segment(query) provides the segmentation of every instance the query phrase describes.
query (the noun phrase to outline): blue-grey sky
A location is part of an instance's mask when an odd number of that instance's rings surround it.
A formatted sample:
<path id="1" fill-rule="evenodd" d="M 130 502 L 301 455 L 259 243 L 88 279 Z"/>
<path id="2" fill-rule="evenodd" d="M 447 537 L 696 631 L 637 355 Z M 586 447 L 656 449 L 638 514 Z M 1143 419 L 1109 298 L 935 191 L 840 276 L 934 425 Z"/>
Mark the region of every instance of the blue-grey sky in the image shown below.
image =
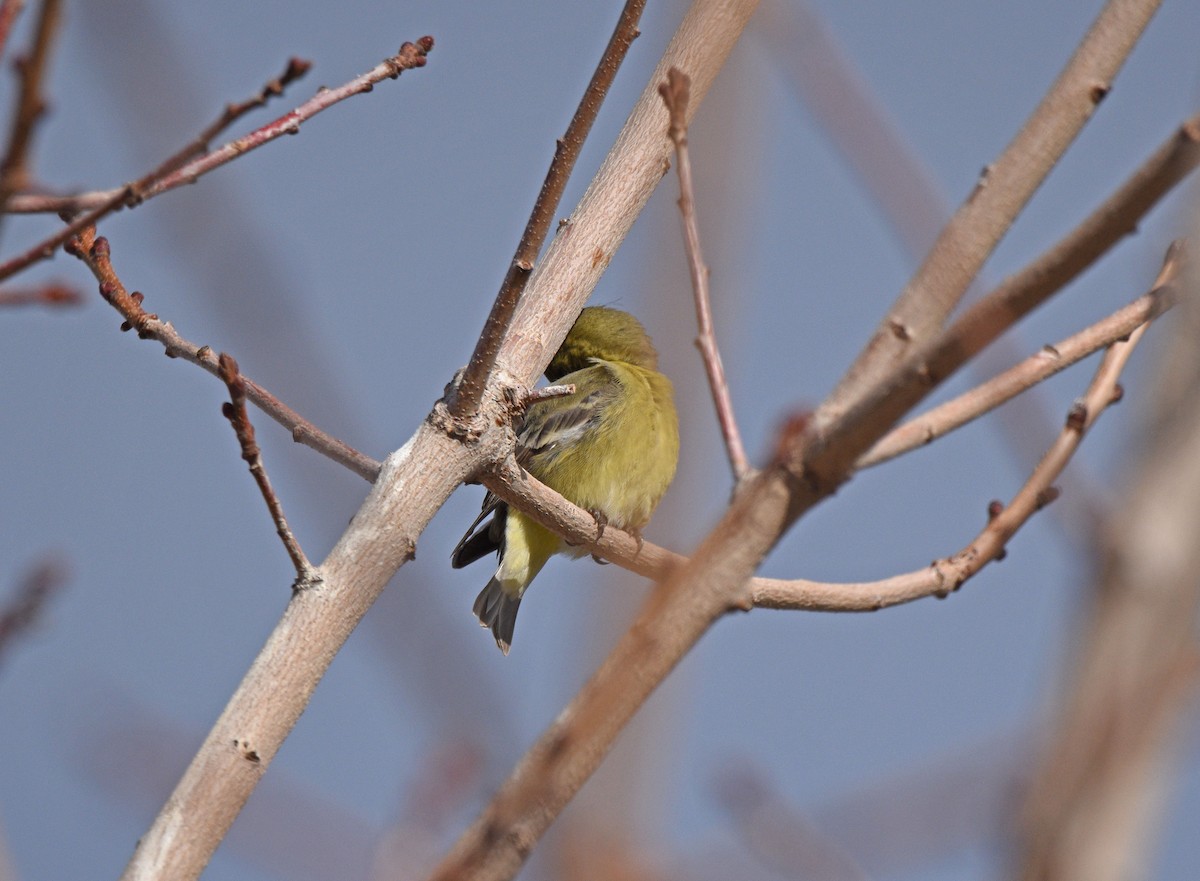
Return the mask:
<path id="1" fill-rule="evenodd" d="M 423 33 L 438 40 L 427 67 L 333 108 L 292 136 L 103 224 L 122 280 L 188 338 L 235 354 L 245 372 L 332 433 L 379 459 L 406 440 L 471 350 L 553 151 L 622 5 L 531 2 L 190 2 L 69 3 L 48 83 L 52 114 L 37 133 L 34 171 L 55 188 L 105 188 L 139 176 L 191 137 L 228 102 L 250 96 L 294 54 L 315 62 L 310 75 L 246 125 L 264 123 L 326 85 L 342 84 Z M 292 571 L 220 411 L 225 389 L 209 376 L 124 333 L 82 266 L 61 254 L 25 279 L 60 278 L 88 292 L 83 309 L 2 313 L 0 597 L 47 554 L 69 566 L 69 582 L 0 668 L 0 820 L 15 878 L 115 877 L 287 602 Z M 1002 756 L 1052 708 L 1089 570 L 1063 524 L 1043 515 L 1011 543 L 1009 556 L 953 597 L 860 617 L 759 612 L 719 622 L 657 695 L 561 824 L 609 823 L 662 864 L 701 878 L 724 860 L 751 872 L 713 789 L 729 767 L 756 767 L 786 801 L 837 828 L 837 805 L 888 780 L 969 756 Z M 442 850 L 613 643 L 646 587 L 617 568 L 555 560 L 528 594 L 512 654 L 504 659 L 469 612 L 489 565 L 451 572 L 447 555 L 480 503 L 478 487 L 455 494 L 338 659 L 205 878 L 366 877 L 414 784 L 449 744 L 480 750 L 478 778 L 426 840 L 397 846 L 411 871 Z M 734 52 L 690 134 L 725 361 L 749 451 L 760 460 L 785 412 L 817 403 L 833 386 L 915 264 L 788 77 L 780 47 L 752 30 Z M 951 206 L 967 195 L 1060 70 L 1102 3 L 817 3 L 812 6 Z M 789 533 L 763 568 L 768 575 L 858 581 L 910 570 L 962 546 L 982 524 L 989 499 L 1011 497 L 1026 473 L 991 419 L 923 451 L 858 477 Z M 1057 240 L 1200 104 L 1200 4 L 1166 3 L 1091 123 L 986 267 L 997 280 Z M 679 477 L 647 536 L 685 552 L 713 525 L 729 495 L 728 471 L 702 383 L 671 176 L 666 178 L 593 297 L 641 315 L 679 389 L 686 433 Z M 1147 288 L 1184 209 L 1178 196 L 1020 331 L 1021 356 L 1102 316 Z M 302 447 L 260 414 L 257 428 L 277 490 L 310 557 L 321 559 L 365 495 L 365 483 Z M 685 7 L 653 1 L 559 212 L 564 217 L 608 148 Z M 1073 466 L 1100 497 L 1117 494 L 1162 327 L 1134 358 L 1124 404 L 1103 418 Z M 995 832 L 873 865 L 879 879 L 998 877 L 1004 854 Z M 1200 751 L 1191 725 L 1153 878 L 1181 877 L 1200 862 L 1200 847 L 1186 819 L 1200 813 Z M 286 866 L 264 832 L 269 826 L 341 830 L 319 864 Z M 1047 383 L 1042 393 L 1055 423 L 1089 379 L 1086 366 Z M 46 219 L 7 219 L 5 252 L 32 242 L 54 224 Z M 552 860 L 540 857 L 526 876 L 552 877 Z M 28 11 L 12 45 L 29 40 Z M 997 763 L 977 758 L 983 780 Z"/>

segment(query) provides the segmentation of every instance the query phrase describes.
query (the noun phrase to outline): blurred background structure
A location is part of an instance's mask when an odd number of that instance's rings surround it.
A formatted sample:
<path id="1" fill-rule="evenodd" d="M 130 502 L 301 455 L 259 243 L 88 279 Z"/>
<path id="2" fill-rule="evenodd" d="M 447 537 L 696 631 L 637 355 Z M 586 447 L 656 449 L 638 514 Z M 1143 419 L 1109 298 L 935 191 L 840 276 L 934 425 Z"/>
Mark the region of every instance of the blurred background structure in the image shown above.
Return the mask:
<path id="1" fill-rule="evenodd" d="M 1088 841 L 1076 824 L 1080 809 L 1107 812 L 1108 863 L 1137 854 L 1116 878 L 1184 878 L 1200 864 L 1200 739 L 1195 710 L 1197 567 L 1196 315 L 1180 308 L 1153 327 L 1125 379 L 1125 401 L 1099 423 L 1070 467 L 1065 496 L 1012 541 L 1007 557 L 948 598 L 856 617 L 759 611 L 717 625 L 653 698 L 526 867 L 528 878 L 1062 879 Z M 226 103 L 250 96 L 297 55 L 315 68 L 235 134 L 358 74 L 427 32 L 438 40 L 427 67 L 332 108 L 283 140 L 101 225 L 124 281 L 189 338 L 235 354 L 244 371 L 320 426 L 378 459 L 405 441 L 471 351 L 549 160 L 614 23 L 621 4 L 417 2 L 207 2 L 69 3 L 45 86 L 51 107 L 30 151 L 35 182 L 59 190 L 108 188 L 140 176 L 193 137 Z M 23 287 L 54 280 L 86 293 L 83 307 L 0 309 L 0 608 L 50 578 L 39 613 L 0 654 L 0 879 L 115 877 L 286 604 L 293 573 L 221 412 L 222 384 L 124 333 L 82 266 L 61 255 L 18 279 Z M 784 415 L 819 402 L 857 352 L 937 231 L 939 213 L 963 200 L 1062 67 L 1102 4 L 910 4 L 765 1 L 689 133 L 720 341 L 747 447 L 761 461 Z M 646 590 L 638 577 L 583 561 L 554 560 L 529 594 L 513 654 L 503 658 L 469 611 L 488 567 L 449 570 L 448 552 L 477 511 L 482 489 L 466 487 L 450 501 L 342 654 L 204 877 L 214 879 L 421 878 L 612 645 Z M 987 501 L 1014 493 L 1091 374 L 1084 364 L 1042 385 L 1015 416 L 992 415 L 921 451 L 863 474 L 793 529 L 762 574 L 850 582 L 910 570 L 960 547 L 985 522 Z M 1157 15 L 1096 115 L 986 267 L 993 281 L 1022 266 L 1073 227 L 1200 106 L 1200 4 L 1170 3 Z M 728 472 L 697 353 L 673 176 L 665 180 L 593 298 L 638 313 L 654 337 L 679 394 L 685 435 L 680 474 L 646 537 L 687 553 L 728 501 Z M 1168 243 L 1194 225 L 1185 183 L 1130 238 L 1005 340 L 1013 362 L 1105 315 L 1149 288 Z M 320 559 L 359 505 L 367 486 L 251 411 L 275 486 L 310 557 Z M 562 204 L 566 216 L 607 149 L 686 6 L 652 1 Z M 56 217 L 6 217 L 0 242 L 7 256 L 57 227 Z M 8 58 L 30 43 L 37 4 L 31 2 L 9 39 Z M 964 374 L 938 393 L 947 398 L 973 383 Z"/>

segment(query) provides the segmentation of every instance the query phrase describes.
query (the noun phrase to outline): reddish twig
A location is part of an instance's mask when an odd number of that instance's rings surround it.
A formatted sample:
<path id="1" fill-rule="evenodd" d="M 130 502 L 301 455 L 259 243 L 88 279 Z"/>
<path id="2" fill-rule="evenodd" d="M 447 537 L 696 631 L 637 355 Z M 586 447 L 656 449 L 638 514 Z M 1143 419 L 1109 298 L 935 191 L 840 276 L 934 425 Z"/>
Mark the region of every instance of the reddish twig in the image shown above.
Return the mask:
<path id="1" fill-rule="evenodd" d="M 320 574 L 307 558 L 287 523 L 281 504 L 272 487 L 264 466 L 254 430 L 246 409 L 246 388 L 235 359 L 226 353 L 218 355 L 218 375 L 228 388 L 231 400 L 223 405 L 222 412 L 232 425 L 241 448 L 242 458 L 246 461 L 267 505 L 279 536 L 296 570 L 297 577 L 293 585 L 294 590 L 308 589 L 322 582 Z"/>
<path id="2" fill-rule="evenodd" d="M 16 64 L 20 81 L 20 93 L 14 109 L 7 150 L 0 164 L 0 217 L 5 213 L 7 204 L 12 194 L 29 184 L 28 153 L 36 124 L 45 112 L 46 104 L 42 90 L 52 42 L 58 31 L 61 20 L 61 0 L 43 0 L 37 24 L 32 53 L 28 58 L 19 58 Z"/>
<path id="3" fill-rule="evenodd" d="M 385 60 L 370 71 L 335 89 L 325 89 L 299 107 L 270 123 L 213 151 L 173 166 L 173 162 L 193 148 L 195 140 L 147 175 L 118 189 L 72 197 L 35 197 L 36 210 L 65 212 L 72 215 L 80 211 L 88 212 L 51 237 L 0 266 L 0 281 L 40 260 L 50 258 L 57 248 L 106 216 L 124 207 L 131 207 L 185 183 L 193 183 L 201 176 L 285 134 L 296 134 L 304 122 L 331 106 L 354 95 L 371 91 L 377 82 L 398 77 L 405 70 L 424 66 L 426 55 L 433 45 L 433 38 L 426 36 L 415 43 L 404 43 L 398 54 Z"/>
<path id="4" fill-rule="evenodd" d="M 675 147 L 680 188 L 679 206 L 682 219 L 699 331 L 695 344 L 701 353 L 721 430 L 736 484 L 740 484 L 751 471 L 736 421 L 729 389 L 713 327 L 709 284 L 710 272 L 704 261 L 695 209 L 694 187 L 688 147 L 686 113 L 690 90 L 690 78 L 673 66 L 668 73 L 668 79 L 658 87 L 670 117 L 668 133 Z"/>
<path id="5" fill-rule="evenodd" d="M 0 5 L 0 56 L 2 56 L 7 44 L 8 37 L 13 23 L 23 10 L 25 5 L 25 0 L 1 0 Z"/>
<path id="6" fill-rule="evenodd" d="M 285 69 L 281 75 L 267 82 L 256 95 L 241 102 L 228 104 L 217 119 L 202 131 L 194 140 L 165 161 L 145 178 L 149 181 L 159 180 L 183 166 L 196 156 L 206 155 L 209 151 L 211 142 L 222 132 L 243 116 L 256 109 L 265 106 L 270 98 L 282 95 L 287 86 L 303 77 L 313 67 L 310 61 L 294 57 L 289 60 Z"/>
<path id="7" fill-rule="evenodd" d="M 456 391 L 449 402 L 449 415 L 455 419 L 471 417 L 478 411 L 485 387 L 496 361 L 500 346 L 548 232 L 567 182 L 604 99 L 630 46 L 639 33 L 637 26 L 646 0 L 627 0 L 615 29 L 566 131 L 557 143 L 555 153 L 514 256 L 473 353 Z"/>
<path id="8" fill-rule="evenodd" d="M 83 297 L 80 292 L 62 283 L 54 282 L 39 287 L 24 289 L 11 289 L 0 291 L 0 307 L 40 305 L 55 307 L 66 307 L 83 305 Z"/>
<path id="9" fill-rule="evenodd" d="M 141 339 L 154 339 L 163 346 L 167 357 L 183 359 L 201 367 L 214 375 L 219 375 L 219 360 L 209 346 L 198 346 L 181 336 L 170 323 L 160 320 L 156 314 L 148 313 L 142 306 L 143 294 L 128 292 L 112 266 L 109 245 L 105 238 L 96 236 L 94 228 L 88 228 L 68 245 L 68 251 L 87 265 L 99 283 L 101 296 L 126 319 L 121 326 L 124 331 L 135 330 Z M 322 431 L 248 378 L 242 377 L 247 398 L 274 420 L 290 430 L 294 441 L 306 445 L 369 480 L 373 480 L 379 469 L 379 463 L 336 438 Z"/>
<path id="10" fill-rule="evenodd" d="M 10 646 L 16 638 L 28 630 L 34 623 L 49 599 L 67 580 L 66 568 L 54 560 L 45 560 L 29 571 L 21 581 L 12 600 L 0 608 L 0 656 Z"/>

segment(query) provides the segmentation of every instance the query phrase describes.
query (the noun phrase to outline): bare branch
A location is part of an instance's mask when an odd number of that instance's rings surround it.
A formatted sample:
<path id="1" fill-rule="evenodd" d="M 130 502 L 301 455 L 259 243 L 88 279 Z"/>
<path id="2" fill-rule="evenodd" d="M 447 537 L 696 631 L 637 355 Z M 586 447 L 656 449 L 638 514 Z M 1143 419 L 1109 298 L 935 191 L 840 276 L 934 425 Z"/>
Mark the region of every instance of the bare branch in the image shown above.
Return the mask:
<path id="1" fill-rule="evenodd" d="M 543 245 L 567 182 L 606 95 L 633 41 L 638 35 L 638 23 L 645 5 L 645 0 L 627 0 L 615 29 L 564 136 L 557 142 L 555 154 L 536 200 L 515 254 L 459 386 L 450 402 L 450 415 L 457 419 L 471 418 L 478 409 L 486 383 L 495 365 L 502 341 Z"/>
<path id="2" fill-rule="evenodd" d="M 190 143 L 166 160 L 146 177 L 150 180 L 159 180 L 183 166 L 194 157 L 204 155 L 209 152 L 211 142 L 222 132 L 243 116 L 258 108 L 265 106 L 270 99 L 282 95 L 287 86 L 303 77 L 312 68 L 312 63 L 306 60 L 293 57 L 288 62 L 282 74 L 266 83 L 256 95 L 241 102 L 228 104 L 219 116 Z"/>
<path id="3" fill-rule="evenodd" d="M 1171 278 L 1130 304 L 1102 320 L 1060 342 L 1045 346 L 1042 351 L 1001 374 L 961 395 L 930 410 L 895 428 L 858 460 L 856 470 L 877 465 L 931 442 L 995 409 L 1023 392 L 1093 353 L 1125 337 L 1137 327 L 1154 319 L 1173 305 L 1178 294 Z"/>
<path id="4" fill-rule="evenodd" d="M 500 461 L 512 450 L 511 433 L 502 428 L 508 401 L 489 384 L 475 435 L 465 444 L 462 422 L 451 418 L 444 404 L 439 404 L 406 444 L 386 459 L 363 506 L 320 567 L 326 580 L 320 589 L 297 593 L 132 857 L 123 876 L 127 881 L 166 877 L 188 881 L 199 874 L 303 710 L 332 658 L 396 571 L 411 558 L 418 537 L 454 489 L 489 462 Z M 520 384 L 529 385 L 548 363 L 609 259 L 658 182 L 668 150 L 662 107 L 654 88 L 669 66 L 678 66 L 692 76 L 694 106 L 707 91 L 754 8 L 754 0 L 698 0 L 683 21 L 595 180 L 583 197 L 570 226 L 561 230 L 537 267 L 502 344 L 497 367 Z M 499 856 L 514 870 L 520 861 L 507 853 Z"/>
<path id="5" fill-rule="evenodd" d="M 46 102 L 41 92 L 52 43 L 60 27 L 61 17 L 61 0 L 43 0 L 37 24 L 34 46 L 31 57 L 17 60 L 20 83 L 20 93 L 15 106 L 7 150 L 0 164 L 0 218 L 6 211 L 8 202 L 13 193 L 29 184 L 28 152 L 36 124 L 45 112 Z"/>
<path id="6" fill-rule="evenodd" d="M 1160 0 L 1109 0 L 1067 65 L 1013 141 L 995 162 L 986 167 L 972 194 L 950 220 L 918 270 L 816 418 L 818 429 L 865 404 L 899 363 L 933 338 L 1022 208 L 1088 120 L 1110 88 L 1111 83 L 1158 6 Z M 874 439 L 850 441 L 839 431 L 838 444 L 848 465 Z M 889 392 L 888 416 L 902 413 L 916 401 Z M 878 418 L 877 408 L 866 406 Z"/>
<path id="7" fill-rule="evenodd" d="M 701 353 L 716 411 L 736 485 L 741 483 L 751 470 L 734 414 L 730 393 L 713 327 L 709 284 L 710 272 L 704 260 L 695 208 L 694 188 L 688 147 L 686 113 L 690 88 L 690 79 L 675 67 L 670 69 L 667 80 L 658 87 L 670 117 L 669 135 L 675 147 L 680 191 L 678 203 L 682 218 L 699 331 L 695 344 Z"/>
<path id="8" fill-rule="evenodd" d="M 1126 235 L 1135 231 L 1139 222 L 1169 191 L 1200 164 L 1200 118 L 1200 114 L 1187 120 L 1130 177 L 1077 227 L 1052 247 L 968 308 L 946 331 L 938 346 L 928 360 L 928 371 L 935 376 L 944 376 L 956 370 L 993 340 L 1083 272 Z"/>
<path id="9" fill-rule="evenodd" d="M 176 166 L 171 165 L 195 146 L 195 140 L 146 176 L 119 189 L 70 197 L 36 196 L 10 200 L 10 211 L 88 213 L 74 220 L 65 228 L 22 254 L 0 265 L 0 281 L 36 262 L 51 257 L 57 248 L 109 214 L 128 206 L 133 206 L 183 184 L 193 183 L 201 176 L 285 134 L 296 134 L 304 122 L 331 106 L 354 95 L 372 91 L 375 85 L 385 79 L 395 79 L 405 70 L 424 66 L 427 53 L 433 47 L 433 38 L 426 36 L 414 43 L 404 43 L 397 55 L 386 59 L 370 71 L 335 89 L 322 89 L 311 99 L 284 116 L 211 152 Z"/>
<path id="10" fill-rule="evenodd" d="M 484 812 L 459 841 L 433 877 L 439 881 L 452 878 L 498 879 L 511 877 L 534 842 L 596 768 L 619 733 L 657 686 L 709 628 L 728 612 L 756 608 L 811 608 L 807 582 L 789 587 L 779 582 L 768 589 L 750 574 L 789 522 L 802 486 L 787 470 L 786 457 L 795 442 L 788 438 L 774 464 L 750 478 L 721 521 L 685 564 L 675 567 L 651 594 L 637 619 L 600 668 L 520 762 Z M 1005 544 L 1031 515 L 1054 498 L 1053 481 L 1073 454 L 1081 438 L 1103 409 L 1115 401 L 1116 376 L 1144 330 L 1144 326 L 1109 349 L 1085 398 L 1074 407 L 1059 438 L 1008 507 L 996 505 L 990 523 L 966 549 L 917 573 L 872 584 L 862 596 L 879 607 L 923 596 L 948 594 L 1004 550 Z M 789 425 L 786 431 L 802 438 L 809 432 L 807 416 Z"/>
<path id="11" fill-rule="evenodd" d="M 181 336 L 172 325 L 145 311 L 142 294 L 128 292 L 113 267 L 107 238 L 96 237 L 94 228 L 87 228 L 68 245 L 68 251 L 86 264 L 100 284 L 100 293 L 124 318 L 122 330 L 136 330 L 140 339 L 152 339 L 160 343 L 168 357 L 186 360 L 219 377 L 218 356 L 207 346 L 198 346 Z M 295 441 L 306 445 L 369 480 L 373 480 L 379 469 L 378 463 L 336 438 L 322 431 L 248 378 L 242 377 L 247 398 L 272 418 L 291 431 Z"/>
<path id="12" fill-rule="evenodd" d="M 242 458 L 246 461 L 266 503 L 279 535 L 298 575 L 292 589 L 299 590 L 311 588 L 321 583 L 322 579 L 319 573 L 307 558 L 287 523 L 281 504 L 272 487 L 261 458 L 261 451 L 256 441 L 254 429 L 245 407 L 246 395 L 245 383 L 240 374 L 236 360 L 225 352 L 218 356 L 218 374 L 229 390 L 231 399 L 222 408 L 223 415 L 230 421 L 242 451 Z"/>
<path id="13" fill-rule="evenodd" d="M 1085 612 L 1073 640 L 1068 674 L 1048 703 L 1054 710 L 1022 802 L 1011 877 L 1031 881 L 1115 881 L 1142 876 L 1164 825 L 1163 813 L 1179 771 L 1172 765 L 1189 738 L 1200 676 L 1196 623 L 1200 602 L 1200 547 L 1190 526 L 1200 517 L 1200 459 L 1196 455 L 1200 413 L 1195 392 L 1200 366 L 1195 340 L 1197 278 L 1193 264 L 1182 282 L 1181 313 L 1173 323 L 1171 340 L 1148 385 L 1150 408 L 1141 407 L 1137 461 L 1106 521 L 1098 526 L 1092 564 L 1095 582 L 1082 598 Z"/>

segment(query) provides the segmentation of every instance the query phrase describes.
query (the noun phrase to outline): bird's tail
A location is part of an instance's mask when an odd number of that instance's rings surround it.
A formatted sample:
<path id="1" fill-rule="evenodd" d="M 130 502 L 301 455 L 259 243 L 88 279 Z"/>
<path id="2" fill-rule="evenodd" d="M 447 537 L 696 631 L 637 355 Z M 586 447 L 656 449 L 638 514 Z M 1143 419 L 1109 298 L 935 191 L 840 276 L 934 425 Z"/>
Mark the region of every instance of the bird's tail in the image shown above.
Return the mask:
<path id="1" fill-rule="evenodd" d="M 473 610 L 482 625 L 490 628 L 501 651 L 507 655 L 512 642 L 516 618 L 521 598 L 508 593 L 497 578 L 493 577 L 480 593 L 474 603 Z"/>

